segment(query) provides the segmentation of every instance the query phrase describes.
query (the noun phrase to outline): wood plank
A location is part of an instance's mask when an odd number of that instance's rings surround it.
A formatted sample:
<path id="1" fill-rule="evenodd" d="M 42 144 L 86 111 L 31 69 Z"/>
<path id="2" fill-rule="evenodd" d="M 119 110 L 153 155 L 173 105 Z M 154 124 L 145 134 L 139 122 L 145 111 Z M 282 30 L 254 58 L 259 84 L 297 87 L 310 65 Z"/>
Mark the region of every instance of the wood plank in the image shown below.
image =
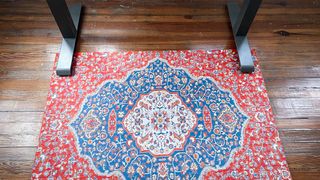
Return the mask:
<path id="1" fill-rule="evenodd" d="M 33 161 L 29 160 L 31 161 L 0 161 L 0 178 L 3 179 L 30 179 L 31 175 L 31 172 Z"/>
<path id="2" fill-rule="evenodd" d="M 294 177 L 295 180 L 318 180 L 320 175 L 320 172 L 303 172 L 291 171 L 291 176 Z"/>
<path id="3" fill-rule="evenodd" d="M 279 133 L 281 137 L 282 142 L 294 142 L 294 143 L 298 142 L 315 143 L 319 143 L 320 145 L 320 138 L 319 140 L 320 134 L 320 129 L 279 129 Z"/>
<path id="4" fill-rule="evenodd" d="M 30 91 L 35 89 L 39 91 L 43 90 L 47 91 L 49 87 L 48 82 L 47 80 L 23 80 L 17 79 L 13 80 L 9 80 L 3 79 L 5 80 L 1 80 L 1 83 L 0 90 L 9 90 L 7 89 L 14 90 L 19 90 L 23 89 L 25 91 Z"/>
<path id="5" fill-rule="evenodd" d="M 281 78 L 277 78 L 265 79 L 265 83 L 267 84 L 268 94 L 270 98 L 295 98 L 299 97 L 300 98 L 304 97 L 309 98 L 315 98 L 320 97 L 320 78 L 285 78 L 285 80 L 282 76 Z"/>
<path id="6" fill-rule="evenodd" d="M 0 162 L 3 161 L 9 160 L 10 161 L 33 161 L 36 151 L 36 147 L 1 147 L 0 150 L 0 152 L 2 156 L 0 156 Z"/>
<path id="7" fill-rule="evenodd" d="M 270 100 L 273 110 L 276 119 L 281 118 L 296 118 L 315 117 L 319 117 L 320 115 L 320 104 L 320 98 L 318 97 L 316 98 L 282 98 L 270 99 Z"/>
<path id="8" fill-rule="evenodd" d="M 35 123 L 29 122 L 27 123 L 1 123 L 2 130 L 0 133 L 0 148 L 5 147 L 23 147 L 27 146 L 28 147 L 33 146 L 37 146 L 38 144 L 38 135 L 40 131 L 41 126 L 40 122 Z"/>
<path id="9" fill-rule="evenodd" d="M 295 172 L 319 172 L 320 170 L 320 157 L 319 155 L 315 156 L 311 156 L 299 155 L 301 156 L 295 155 L 294 156 L 290 155 L 286 156 L 286 157 L 289 164 L 289 169 Z"/>
<path id="10" fill-rule="evenodd" d="M 0 124 L 5 123 L 40 123 L 42 120 L 43 112 L 0 112 Z"/>
<path id="11" fill-rule="evenodd" d="M 0 112 L 40 112 L 44 111 L 44 106 L 46 103 L 46 97 L 39 97 L 38 99 L 30 101 L 26 100 L 19 100 L 21 101 L 15 100 L 1 100 L 0 103 Z"/>
<path id="12" fill-rule="evenodd" d="M 276 123 L 278 128 L 283 129 L 320 129 L 320 117 L 306 117 L 304 118 L 294 118 L 280 119 L 276 119 Z"/>
<path id="13" fill-rule="evenodd" d="M 312 155 L 310 156 L 316 155 L 320 155 L 319 151 L 320 145 L 320 143 L 318 142 L 291 142 L 283 141 L 282 143 L 284 147 L 285 154 L 288 155 L 297 156 L 295 155 L 303 156 L 307 156 Z M 283 139 L 284 135 L 280 135 L 281 140 Z"/>
<path id="14" fill-rule="evenodd" d="M 51 75 L 50 73 L 53 71 L 49 70 L 45 71 L 33 70 L 16 70 L 18 71 L 10 70 L 5 70 L 1 72 L 0 73 L 0 79 L 12 79 L 29 80 L 47 80 L 49 81 L 45 84 L 49 85 L 49 82 Z M 1 94 L 5 92 L 0 93 Z"/>

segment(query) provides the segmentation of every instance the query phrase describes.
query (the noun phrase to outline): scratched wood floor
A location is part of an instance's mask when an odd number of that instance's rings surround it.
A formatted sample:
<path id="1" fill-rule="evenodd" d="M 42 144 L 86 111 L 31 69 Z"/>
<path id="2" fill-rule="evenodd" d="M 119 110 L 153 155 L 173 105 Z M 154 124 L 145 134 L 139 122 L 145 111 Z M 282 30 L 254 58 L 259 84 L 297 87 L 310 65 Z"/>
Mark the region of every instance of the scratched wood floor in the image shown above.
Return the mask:
<path id="1" fill-rule="evenodd" d="M 256 49 L 260 60 L 269 95 L 284 147 L 291 172 L 294 179 L 319 179 L 320 173 L 320 0 L 265 0 L 249 33 L 249 40 L 252 48 Z M 46 102 L 46 97 L 49 87 L 49 80 L 55 54 L 59 51 L 61 36 L 45 2 L 38 0 L 0 0 L 0 179 L 30 179 L 32 167 L 42 115 Z M 234 48 L 229 22 L 225 7 L 226 1 L 218 0 L 138 0 L 134 1 L 124 0 L 108 0 L 97 2 L 93 0 L 81 0 L 85 5 L 77 51 L 103 51 L 108 49 L 137 50 L 194 49 L 215 49 Z"/>

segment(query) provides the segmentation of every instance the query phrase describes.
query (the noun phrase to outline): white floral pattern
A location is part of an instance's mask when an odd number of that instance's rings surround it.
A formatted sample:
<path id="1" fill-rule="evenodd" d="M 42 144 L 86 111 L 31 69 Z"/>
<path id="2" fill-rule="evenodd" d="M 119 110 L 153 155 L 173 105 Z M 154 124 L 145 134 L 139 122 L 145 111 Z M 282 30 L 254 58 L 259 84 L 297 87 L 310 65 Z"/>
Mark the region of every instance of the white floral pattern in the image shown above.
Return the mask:
<path id="1" fill-rule="evenodd" d="M 142 151 L 150 151 L 154 155 L 167 155 L 171 153 L 176 149 L 182 149 L 187 136 L 196 124 L 197 120 L 196 116 L 181 100 L 176 94 L 172 94 L 164 90 L 162 91 L 154 91 L 147 95 L 145 95 L 137 102 L 137 106 L 132 109 L 124 119 L 124 126 L 127 130 L 127 131 L 133 135 Z"/>

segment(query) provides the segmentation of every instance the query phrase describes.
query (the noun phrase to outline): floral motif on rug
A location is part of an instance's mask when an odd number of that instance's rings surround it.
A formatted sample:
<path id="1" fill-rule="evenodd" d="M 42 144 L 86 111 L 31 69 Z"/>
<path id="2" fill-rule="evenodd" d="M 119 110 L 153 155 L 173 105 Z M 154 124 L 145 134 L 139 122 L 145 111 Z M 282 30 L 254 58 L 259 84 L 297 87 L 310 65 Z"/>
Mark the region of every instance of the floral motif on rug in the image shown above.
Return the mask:
<path id="1" fill-rule="evenodd" d="M 258 62 L 254 62 L 256 70 L 253 74 L 244 74 L 239 71 L 238 59 L 234 50 L 207 51 L 198 50 L 186 51 L 142 51 L 78 53 L 75 58 L 74 76 L 68 77 L 58 77 L 53 73 L 50 89 L 32 175 L 32 179 L 47 178 L 66 178 L 161 179 L 291 179 L 290 175 L 277 129 L 276 129 L 269 102 Z"/>

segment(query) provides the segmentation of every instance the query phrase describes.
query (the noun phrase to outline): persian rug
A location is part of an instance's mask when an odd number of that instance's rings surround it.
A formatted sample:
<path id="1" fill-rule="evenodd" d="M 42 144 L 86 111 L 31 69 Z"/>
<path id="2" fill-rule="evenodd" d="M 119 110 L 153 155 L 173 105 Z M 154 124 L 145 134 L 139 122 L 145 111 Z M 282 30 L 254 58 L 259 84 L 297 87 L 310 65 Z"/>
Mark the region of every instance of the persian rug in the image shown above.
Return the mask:
<path id="1" fill-rule="evenodd" d="M 109 178 L 114 179 L 291 179 L 290 174 L 273 116 L 258 61 L 255 61 L 255 72 L 251 74 L 244 74 L 239 71 L 238 56 L 234 50 L 214 50 L 210 51 L 198 50 L 184 50 L 180 51 L 132 51 L 79 53 L 75 55 L 74 74 L 70 77 L 58 77 L 53 73 L 40 135 L 33 168 L 32 179 L 105 179 Z"/>

